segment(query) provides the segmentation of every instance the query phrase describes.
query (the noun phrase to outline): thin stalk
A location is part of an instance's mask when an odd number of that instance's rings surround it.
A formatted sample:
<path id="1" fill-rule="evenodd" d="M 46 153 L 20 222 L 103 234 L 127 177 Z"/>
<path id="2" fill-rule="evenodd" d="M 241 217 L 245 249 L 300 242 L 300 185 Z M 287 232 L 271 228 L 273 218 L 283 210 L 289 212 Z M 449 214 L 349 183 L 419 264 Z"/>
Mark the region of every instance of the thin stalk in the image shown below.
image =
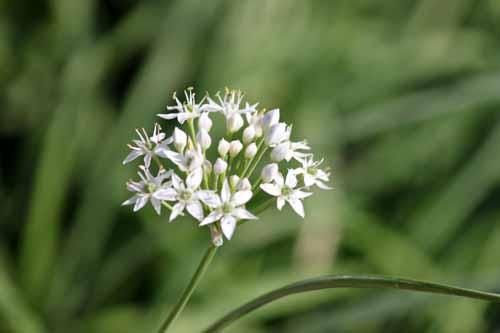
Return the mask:
<path id="1" fill-rule="evenodd" d="M 201 280 L 208 267 L 217 251 L 217 247 L 211 244 L 207 249 L 197 269 L 183 293 L 181 297 L 176 304 L 157 332 L 160 333 L 166 333 L 176 319 L 181 313 L 188 302 L 194 291 Z"/>
<path id="2" fill-rule="evenodd" d="M 372 288 L 395 289 L 438 294 L 457 296 L 496 302 L 500 302 L 500 294 L 485 292 L 429 282 L 388 277 L 350 276 L 327 276 L 300 281 L 275 290 L 265 294 L 255 299 L 232 311 L 217 321 L 203 332 L 207 333 L 220 332 L 232 323 L 249 313 L 267 304 L 279 299 L 295 294 L 317 290 L 337 288 Z"/>

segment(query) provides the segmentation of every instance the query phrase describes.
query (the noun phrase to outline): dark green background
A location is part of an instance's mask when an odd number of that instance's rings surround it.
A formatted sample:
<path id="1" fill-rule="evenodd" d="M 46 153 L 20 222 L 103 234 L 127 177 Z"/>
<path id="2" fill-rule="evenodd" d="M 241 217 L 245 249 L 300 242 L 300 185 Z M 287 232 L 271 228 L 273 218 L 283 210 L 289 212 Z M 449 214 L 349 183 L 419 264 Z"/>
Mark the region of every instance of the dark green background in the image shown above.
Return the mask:
<path id="1" fill-rule="evenodd" d="M 173 331 L 197 332 L 225 312 L 259 294 L 292 281 L 321 274 L 380 274 L 424 279 L 500 291 L 500 25 L 500 2 L 496 0 L 363 0 L 315 1 L 293 0 L 200 1 L 62 0 L 0 0 L 0 332 L 32 333 L 51 332 L 151 332 L 181 292 L 208 242 L 207 232 L 187 220 L 169 225 L 149 207 L 136 215 L 119 205 L 128 196 L 123 183 L 134 174 L 134 167 L 120 165 L 136 127 L 151 128 L 156 114 L 163 111 L 173 92 L 193 85 L 199 93 L 231 87 L 244 90 L 250 101 L 259 101 L 264 108 L 281 107 L 283 119 L 294 123 L 295 139 L 306 137 L 319 155 L 325 156 L 333 171 L 334 192 L 320 192 L 306 201 L 307 217 L 303 222 L 288 209 L 279 214 L 274 209 L 263 214 L 259 222 L 245 224 L 219 252 L 207 276 Z M 471 300 L 388 291 L 335 290 L 293 297 L 263 308 L 227 330 L 231 332 L 309 332 L 492 332 L 499 329 L 500 307 Z"/>

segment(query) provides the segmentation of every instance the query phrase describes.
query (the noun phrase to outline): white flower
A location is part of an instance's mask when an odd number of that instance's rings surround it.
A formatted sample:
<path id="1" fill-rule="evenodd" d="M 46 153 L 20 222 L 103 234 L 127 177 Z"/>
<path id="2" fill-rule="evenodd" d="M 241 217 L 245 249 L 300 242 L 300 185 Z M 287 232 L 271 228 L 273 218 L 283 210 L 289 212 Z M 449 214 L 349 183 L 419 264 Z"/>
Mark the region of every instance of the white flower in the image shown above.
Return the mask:
<path id="1" fill-rule="evenodd" d="M 264 183 L 269 183 L 273 181 L 279 173 L 279 169 L 278 164 L 274 163 L 271 163 L 263 167 L 261 174 L 261 178 Z"/>
<path id="2" fill-rule="evenodd" d="M 243 132 L 243 138 L 242 136 L 243 142 L 244 144 L 248 144 L 252 142 L 256 136 L 255 128 L 252 126 L 248 126 Z"/>
<path id="3" fill-rule="evenodd" d="M 211 145 L 212 141 L 210 136 L 207 130 L 203 129 L 200 129 L 198 132 L 197 137 L 197 139 L 196 137 L 198 143 L 201 147 L 204 150 L 208 149 Z"/>
<path id="4" fill-rule="evenodd" d="M 223 138 L 223 139 L 220 140 L 218 146 L 218 152 L 220 156 L 224 158 L 227 154 L 229 151 L 230 147 L 230 143 Z"/>
<path id="5" fill-rule="evenodd" d="M 237 113 L 236 113 L 227 117 L 227 129 L 229 133 L 234 133 L 240 130 L 243 125 L 244 125 L 244 121 L 241 115 Z"/>
<path id="6" fill-rule="evenodd" d="M 177 126 L 176 128 L 175 126 L 174 131 L 172 136 L 174 145 L 178 151 L 182 153 L 187 144 L 187 135 L 184 131 L 180 130 Z"/>
<path id="7" fill-rule="evenodd" d="M 260 113 L 256 112 L 252 112 L 254 113 L 246 113 L 246 118 L 249 125 L 248 127 L 254 128 L 253 129 L 254 133 L 257 138 L 261 137 L 263 135 L 262 120 L 263 116 Z"/>
<path id="8" fill-rule="evenodd" d="M 306 153 L 300 150 L 310 150 L 310 148 L 305 141 L 297 142 L 286 141 L 281 143 L 274 147 L 271 153 L 271 159 L 275 162 L 279 162 L 285 159 L 288 163 L 292 159 L 302 162 L 305 158 L 311 155 L 310 153 Z"/>
<path id="9" fill-rule="evenodd" d="M 141 156 L 144 156 L 144 164 L 148 169 L 151 163 L 152 157 L 155 155 L 162 157 L 166 157 L 166 152 L 170 149 L 166 146 L 172 142 L 172 138 L 168 138 L 167 140 L 163 141 L 166 135 L 161 131 L 161 127 L 157 124 L 155 124 L 152 136 L 150 138 L 145 129 L 142 129 L 142 134 L 140 130 L 136 130 L 137 135 L 138 133 L 139 139 L 137 140 L 133 140 L 133 144 L 129 144 L 128 147 L 132 150 L 124 160 L 122 164 L 126 164 L 132 161 Z"/>
<path id="10" fill-rule="evenodd" d="M 191 172 L 197 169 L 202 167 L 205 160 L 202 152 L 200 146 L 195 148 L 187 149 L 184 154 L 172 151 L 168 151 L 166 155 L 168 159 L 169 159 L 175 164 L 176 164 L 179 169 L 184 172 Z"/>
<path id="11" fill-rule="evenodd" d="M 288 202 L 295 212 L 300 216 L 304 218 L 305 214 L 303 204 L 301 200 L 313 194 L 309 192 L 305 192 L 300 189 L 296 189 L 298 183 L 296 176 L 292 170 L 289 170 L 286 177 L 285 181 L 282 176 L 279 172 L 273 183 L 269 183 L 261 184 L 260 188 L 270 195 L 277 197 L 277 207 L 280 211 L 286 203 L 284 202 Z"/>
<path id="12" fill-rule="evenodd" d="M 328 190 L 332 188 L 325 183 L 329 183 L 330 174 L 319 168 L 319 167 L 323 162 L 323 160 L 318 161 L 314 161 L 312 156 L 310 156 L 302 161 L 302 167 L 295 169 L 294 172 L 297 175 L 302 175 L 304 180 L 304 186 L 309 187 L 315 185 L 322 189 Z"/>
<path id="13" fill-rule="evenodd" d="M 163 183 L 165 180 L 171 176 L 172 172 L 166 172 L 161 168 L 156 177 L 153 176 L 147 168 L 141 166 L 142 172 L 137 172 L 141 180 L 137 182 L 132 180 L 127 183 L 127 189 L 135 194 L 134 196 L 122 203 L 122 205 L 134 205 L 133 211 L 135 212 L 141 209 L 150 201 L 157 214 L 160 215 L 161 211 L 161 199 L 159 199 L 154 195 L 171 185 L 170 182 Z"/>
<path id="14" fill-rule="evenodd" d="M 279 123 L 280 115 L 280 110 L 278 109 L 274 109 L 267 112 L 263 115 L 261 120 L 262 124 L 262 127 L 266 130 L 270 129 L 272 126 Z"/>
<path id="15" fill-rule="evenodd" d="M 252 159 L 257 154 L 258 148 L 256 144 L 257 143 L 252 143 L 246 147 L 245 152 L 245 158 L 248 159 Z"/>
<path id="16" fill-rule="evenodd" d="M 169 221 L 173 221 L 178 216 L 186 209 L 189 213 L 192 216 L 199 221 L 202 221 L 204 217 L 203 211 L 203 207 L 198 197 L 198 190 L 202 180 L 202 170 L 198 168 L 188 175 L 186 179 L 186 184 L 175 174 L 172 175 L 172 188 L 161 189 L 154 193 L 153 197 L 154 197 L 160 200 L 171 201 L 176 201 L 175 205 L 173 206 Z"/>
<path id="17" fill-rule="evenodd" d="M 245 209 L 244 206 L 252 197 L 252 192 L 247 190 L 245 191 L 238 191 L 232 194 L 230 188 L 228 181 L 225 179 L 220 196 L 214 192 L 206 191 L 200 194 L 200 199 L 209 207 L 214 210 L 200 223 L 200 226 L 211 224 L 220 220 L 220 225 L 223 233 L 227 239 L 231 239 L 234 233 L 238 220 L 244 219 L 249 220 L 256 219 L 258 218 Z"/>
<path id="18" fill-rule="evenodd" d="M 210 131 L 212 127 L 213 123 L 208 114 L 208 113 L 205 112 L 201 114 L 198 120 L 198 125 L 200 129 L 203 129 L 207 131 Z"/>
<path id="19" fill-rule="evenodd" d="M 283 123 L 278 123 L 271 126 L 266 132 L 264 137 L 266 145 L 270 146 L 274 146 L 288 139 L 289 136 L 287 131 L 287 127 L 286 123 L 281 122 Z"/>
<path id="20" fill-rule="evenodd" d="M 215 175 L 219 175 L 224 173 L 225 172 L 226 172 L 228 165 L 226 161 L 220 158 L 218 158 L 215 163 L 214 166 L 213 170 Z"/>
<path id="21" fill-rule="evenodd" d="M 243 148 L 243 147 L 242 143 L 238 140 L 232 140 L 230 144 L 229 155 L 234 158 L 235 156 L 239 154 L 239 153 Z"/>
<path id="22" fill-rule="evenodd" d="M 164 114 L 158 114 L 159 117 L 169 120 L 176 119 L 181 125 L 187 120 L 196 118 L 200 116 L 203 110 L 202 106 L 204 102 L 205 98 L 204 98 L 198 103 L 196 103 L 195 94 L 190 87 L 185 92 L 186 103 L 182 104 L 177 97 L 175 93 L 174 93 L 173 97 L 177 105 L 171 106 L 167 106 L 167 110 L 173 110 L 177 112 L 175 112 Z"/>

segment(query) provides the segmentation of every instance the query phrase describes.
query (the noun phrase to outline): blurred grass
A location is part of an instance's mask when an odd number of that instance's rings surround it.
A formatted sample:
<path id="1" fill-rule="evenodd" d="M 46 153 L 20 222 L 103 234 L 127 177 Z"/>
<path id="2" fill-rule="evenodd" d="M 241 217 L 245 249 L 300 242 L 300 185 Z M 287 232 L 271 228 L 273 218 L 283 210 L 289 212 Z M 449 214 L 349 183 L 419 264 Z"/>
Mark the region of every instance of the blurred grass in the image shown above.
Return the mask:
<path id="1" fill-rule="evenodd" d="M 163 111 L 173 91 L 194 85 L 199 92 L 213 92 L 227 86 L 239 88 L 264 107 L 280 107 L 284 118 L 295 123 L 296 137 L 307 137 L 317 152 L 326 157 L 333 169 L 335 191 L 323 192 L 307 202 L 308 216 L 302 223 L 290 212 L 267 211 L 259 222 L 244 225 L 218 255 L 210 273 L 179 322 L 176 332 L 197 332 L 224 312 L 263 292 L 312 274 L 341 273 L 394 274 L 499 290 L 499 165 L 497 154 L 500 137 L 500 6 L 496 0 L 474 1 L 470 0 L 298 1 L 131 1 L 99 0 L 75 3 L 61 0 L 0 2 L 0 249 L 0 332 L 88 332 L 149 332 L 180 293 L 207 243 L 207 234 L 186 221 L 168 225 L 149 210 L 137 215 L 119 207 L 131 169 L 120 166 L 135 127 L 152 127 L 155 114 Z M 498 329 L 499 309 L 495 305 L 404 294 L 341 290 L 302 296 L 272 305 L 235 325 L 237 332 L 490 332 Z"/>

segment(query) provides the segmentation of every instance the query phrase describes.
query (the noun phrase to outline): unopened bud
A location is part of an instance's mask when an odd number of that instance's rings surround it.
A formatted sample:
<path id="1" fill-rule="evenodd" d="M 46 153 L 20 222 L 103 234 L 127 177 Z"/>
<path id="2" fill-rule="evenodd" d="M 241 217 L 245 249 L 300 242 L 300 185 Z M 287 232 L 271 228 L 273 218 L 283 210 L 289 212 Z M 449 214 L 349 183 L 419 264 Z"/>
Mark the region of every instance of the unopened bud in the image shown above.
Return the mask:
<path id="1" fill-rule="evenodd" d="M 268 183 L 274 180 L 276 177 L 279 171 L 278 165 L 276 163 L 272 163 L 267 165 L 262 169 L 261 176 L 262 180 L 264 183 Z"/>
<path id="2" fill-rule="evenodd" d="M 285 123 L 278 123 L 270 127 L 265 136 L 265 142 L 268 146 L 275 145 L 283 141 L 287 136 L 287 127 Z"/>
<path id="3" fill-rule="evenodd" d="M 182 152 L 186 146 L 187 144 L 187 136 L 185 132 L 176 127 L 174 130 L 173 135 L 173 141 L 174 145 L 179 152 Z"/>
<path id="4" fill-rule="evenodd" d="M 262 125 L 265 130 L 269 129 L 274 125 L 278 123 L 280 118 L 280 110 L 278 109 L 274 109 L 265 113 L 263 117 L 262 118 Z"/>
<path id="5" fill-rule="evenodd" d="M 200 129 L 203 129 L 207 131 L 207 132 L 211 130 L 213 124 L 212 121 L 209 116 L 208 113 L 205 112 L 201 114 L 198 120 L 198 125 Z"/>
<path id="6" fill-rule="evenodd" d="M 225 157 L 229 151 L 230 147 L 230 143 L 224 139 L 221 139 L 218 146 L 218 152 L 221 157 Z"/>
<path id="7" fill-rule="evenodd" d="M 289 150 L 289 142 L 284 142 L 274 147 L 271 153 L 271 160 L 274 162 L 280 162 L 286 158 Z"/>
<path id="8" fill-rule="evenodd" d="M 215 163 L 214 166 L 213 170 L 215 175 L 219 175 L 225 173 L 227 169 L 228 165 L 226 161 L 225 162 L 222 158 L 218 158 Z"/>
<path id="9" fill-rule="evenodd" d="M 242 178 L 244 179 L 240 179 L 239 183 L 238 181 L 237 190 L 240 191 L 250 191 L 252 188 L 252 186 L 248 178 Z"/>
<path id="10" fill-rule="evenodd" d="M 229 156 L 235 158 L 233 157 L 237 156 L 242 149 L 243 147 L 242 143 L 238 140 L 234 140 L 230 142 Z"/>
<path id="11" fill-rule="evenodd" d="M 233 114 L 227 118 L 227 128 L 230 133 L 233 133 L 238 131 L 244 125 L 244 121 L 240 114 Z"/>
<path id="12" fill-rule="evenodd" d="M 253 141 L 256 135 L 256 132 L 254 126 L 250 126 L 246 128 L 245 129 L 243 132 L 243 142 L 244 144 L 248 144 Z"/>
<path id="13" fill-rule="evenodd" d="M 208 149 L 211 145 L 212 140 L 207 130 L 203 129 L 200 128 L 200 129 L 197 135 L 197 141 L 198 143 L 201 147 L 204 150 Z"/>
<path id="14" fill-rule="evenodd" d="M 229 179 L 230 185 L 232 189 L 236 188 L 240 180 L 240 177 L 236 175 L 232 175 Z"/>
<path id="15" fill-rule="evenodd" d="M 256 144 L 257 143 L 252 143 L 246 147 L 245 152 L 245 157 L 246 159 L 250 159 L 254 158 L 257 153 L 258 148 Z"/>

